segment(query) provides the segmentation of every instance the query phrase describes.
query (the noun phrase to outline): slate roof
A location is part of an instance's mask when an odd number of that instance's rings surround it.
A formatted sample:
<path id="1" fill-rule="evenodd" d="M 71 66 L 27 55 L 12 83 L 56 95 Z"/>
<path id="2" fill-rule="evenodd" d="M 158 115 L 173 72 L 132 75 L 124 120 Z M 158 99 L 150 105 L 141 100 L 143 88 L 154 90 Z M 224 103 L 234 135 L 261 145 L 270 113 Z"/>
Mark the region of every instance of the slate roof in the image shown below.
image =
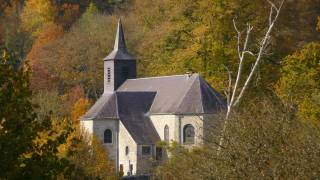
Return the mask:
<path id="1" fill-rule="evenodd" d="M 104 93 L 89 110 L 82 118 L 83 119 L 105 119 L 103 118 L 118 119 L 119 117 L 118 111 L 117 98 L 116 93 Z"/>
<path id="2" fill-rule="evenodd" d="M 147 113 L 148 112 L 156 94 L 155 92 L 116 92 L 117 96 L 118 107 L 119 117 L 121 121 L 133 138 L 138 144 L 154 144 L 158 141 L 160 141 L 160 138 L 153 125 Z"/>
<path id="3" fill-rule="evenodd" d="M 124 38 L 124 33 L 121 21 L 119 18 L 117 30 L 114 47 L 113 51 L 106 57 L 104 59 L 105 61 L 112 60 L 135 60 L 134 56 L 129 53 L 126 48 L 125 37 Z"/>
<path id="4" fill-rule="evenodd" d="M 140 91 L 157 92 L 156 96 L 149 112 L 151 114 L 212 114 L 222 110 L 226 110 L 226 103 L 222 96 L 217 92 L 198 74 L 193 74 L 191 75 L 184 75 L 168 76 L 148 78 L 132 79 L 127 80 L 119 87 L 117 91 L 123 91 L 127 92 L 136 91 Z"/>
<path id="5" fill-rule="evenodd" d="M 82 118 L 83 120 L 96 119 L 120 119 L 121 121 L 135 141 L 139 144 L 155 144 L 160 139 L 150 120 L 148 115 L 147 115 L 156 94 L 155 92 L 116 92 L 114 93 L 106 93 L 102 95 L 99 99 L 91 108 Z"/>

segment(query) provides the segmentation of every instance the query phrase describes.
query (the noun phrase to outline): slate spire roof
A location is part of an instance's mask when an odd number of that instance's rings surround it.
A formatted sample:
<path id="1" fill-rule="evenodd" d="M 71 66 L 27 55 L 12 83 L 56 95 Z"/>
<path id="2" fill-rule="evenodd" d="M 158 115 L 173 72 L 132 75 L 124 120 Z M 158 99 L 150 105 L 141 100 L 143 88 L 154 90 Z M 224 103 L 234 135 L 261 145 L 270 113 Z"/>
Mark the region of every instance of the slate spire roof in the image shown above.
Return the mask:
<path id="1" fill-rule="evenodd" d="M 125 40 L 123 29 L 121 19 L 119 19 L 118 22 L 116 37 L 115 39 L 114 50 L 118 50 L 127 51 L 126 49 L 126 45 Z"/>
<path id="2" fill-rule="evenodd" d="M 121 19 L 119 19 L 118 22 L 117 30 L 115 39 L 114 48 L 112 52 L 106 57 L 104 59 L 105 61 L 110 60 L 135 60 L 134 56 L 133 56 L 127 51 L 125 39 L 124 33 L 122 25 Z"/>

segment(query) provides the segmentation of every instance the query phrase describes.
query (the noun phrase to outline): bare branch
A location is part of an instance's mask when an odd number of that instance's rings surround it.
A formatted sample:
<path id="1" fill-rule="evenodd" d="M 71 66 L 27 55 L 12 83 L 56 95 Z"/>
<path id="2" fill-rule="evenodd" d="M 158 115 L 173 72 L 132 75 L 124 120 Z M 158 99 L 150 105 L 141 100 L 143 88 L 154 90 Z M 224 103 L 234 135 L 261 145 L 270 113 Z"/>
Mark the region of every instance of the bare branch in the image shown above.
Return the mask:
<path id="1" fill-rule="evenodd" d="M 240 32 L 237 27 L 235 20 L 234 18 L 233 20 L 233 24 L 235 29 L 238 34 L 240 34 Z"/>
<path id="2" fill-rule="evenodd" d="M 270 8 L 269 21 L 269 26 L 270 26 L 272 22 L 273 9 L 272 5 Z"/>
<path id="3" fill-rule="evenodd" d="M 271 9 L 273 9 L 273 7 L 276 11 L 280 11 L 279 10 L 273 2 L 269 0 L 267 0 L 270 5 L 271 5 Z M 272 11 L 269 13 L 272 14 Z"/>
<path id="4" fill-rule="evenodd" d="M 253 74 L 254 74 L 259 64 L 260 64 L 261 58 L 266 47 L 266 45 L 269 38 L 270 40 L 270 34 L 279 15 L 281 7 L 282 7 L 284 0 L 282 0 L 282 1 L 279 8 L 277 9 L 276 10 L 276 14 L 274 18 L 269 26 L 267 31 L 264 37 L 260 46 L 259 52 L 256 59 L 252 69 L 249 74 L 249 75 L 246 80 L 243 87 L 240 92 L 238 97 L 234 104 L 235 105 L 237 105 L 241 99 L 244 93 L 248 87 L 249 83 L 250 83 L 252 78 L 253 78 Z M 275 5 L 273 4 L 271 3 L 271 5 Z"/>
<path id="5" fill-rule="evenodd" d="M 246 37 L 243 49 L 243 50 L 242 54 L 245 50 L 246 51 L 249 39 L 250 35 L 251 32 L 253 28 L 250 24 L 251 23 L 247 23 L 247 26 Z"/>
<path id="6" fill-rule="evenodd" d="M 232 83 L 231 74 L 227 68 L 229 79 L 229 85 L 227 95 L 227 111 L 224 124 L 222 131 L 222 135 L 219 143 L 218 154 L 223 144 L 224 140 L 223 136 L 227 126 L 230 113 L 232 112 L 234 107 L 239 103 L 248 87 L 250 82 L 251 82 L 254 74 L 256 72 L 259 65 L 267 47 L 268 47 L 271 33 L 276 21 L 277 21 L 280 11 L 285 0 L 282 0 L 278 8 L 274 3 L 269 0 L 268 1 L 271 7 L 270 6 L 269 22 L 266 33 L 259 44 L 259 50 L 256 55 L 249 50 L 247 50 L 249 42 L 250 34 L 253 28 L 249 23 L 247 24 L 246 35 L 243 46 L 241 50 L 241 33 L 238 28 L 234 19 L 233 18 L 233 23 L 235 30 L 237 33 L 237 47 L 239 59 L 239 63 L 237 72 L 236 79 L 233 86 Z M 246 77 L 244 85 L 239 89 L 241 76 L 243 76 L 242 71 L 245 54 L 248 54 L 256 58 L 250 71 L 248 76 Z M 240 91 L 239 95 L 236 94 Z"/>
<path id="7" fill-rule="evenodd" d="M 256 55 L 252 52 L 247 50 L 248 51 L 244 51 L 245 54 L 251 54 L 249 55 L 254 56 Z"/>
<path id="8" fill-rule="evenodd" d="M 227 68 L 229 67 L 225 66 L 224 67 L 226 70 L 228 74 L 228 88 L 227 92 L 225 92 L 227 99 L 227 103 L 229 106 L 230 102 L 232 87 L 232 80 L 231 71 Z"/>
<path id="9" fill-rule="evenodd" d="M 237 34 L 237 48 L 239 60 L 241 57 L 241 49 L 240 51 L 241 47 L 240 49 L 241 34 L 237 27 L 235 20 L 234 18 L 233 21 L 234 29 L 236 30 Z"/>

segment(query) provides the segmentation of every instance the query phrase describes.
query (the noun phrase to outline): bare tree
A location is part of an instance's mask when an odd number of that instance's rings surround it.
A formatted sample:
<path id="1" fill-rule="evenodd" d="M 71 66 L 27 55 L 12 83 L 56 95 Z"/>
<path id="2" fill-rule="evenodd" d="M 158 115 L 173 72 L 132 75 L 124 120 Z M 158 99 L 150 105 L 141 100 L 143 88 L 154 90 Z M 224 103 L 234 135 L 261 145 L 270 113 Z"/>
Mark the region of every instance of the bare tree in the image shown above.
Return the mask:
<path id="1" fill-rule="evenodd" d="M 228 74 L 229 78 L 229 82 L 228 89 L 226 93 L 227 99 L 227 111 L 222 131 L 222 135 L 220 139 L 218 153 L 223 144 L 223 135 L 227 126 L 229 117 L 232 111 L 239 103 L 242 99 L 245 92 L 247 91 L 249 84 L 252 80 L 253 76 L 257 69 L 257 68 L 261 62 L 261 58 L 265 53 L 271 36 L 270 35 L 272 31 L 280 13 L 284 0 L 283 0 L 277 5 L 269 0 L 267 0 L 270 5 L 269 21 L 268 25 L 267 30 L 260 43 L 258 52 L 255 54 L 248 48 L 250 36 L 253 29 L 253 25 L 252 27 L 248 22 L 246 28 L 244 42 L 242 39 L 242 32 L 240 32 L 238 28 L 235 20 L 233 20 L 233 24 L 236 32 L 237 32 L 237 47 L 239 62 L 236 78 L 233 84 L 232 77 L 230 70 L 226 67 Z M 246 78 L 242 87 L 240 87 L 240 79 L 244 76 L 243 71 L 243 66 L 245 59 L 246 55 L 254 56 L 255 60 L 250 71 L 248 76 Z"/>

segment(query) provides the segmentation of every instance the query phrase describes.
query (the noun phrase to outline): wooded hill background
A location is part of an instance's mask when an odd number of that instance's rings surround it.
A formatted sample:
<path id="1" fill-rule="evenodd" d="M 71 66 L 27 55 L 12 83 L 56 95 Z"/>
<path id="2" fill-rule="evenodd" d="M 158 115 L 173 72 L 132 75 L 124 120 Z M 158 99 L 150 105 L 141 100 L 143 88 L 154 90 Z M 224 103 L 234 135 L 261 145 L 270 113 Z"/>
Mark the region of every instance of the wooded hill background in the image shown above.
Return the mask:
<path id="1" fill-rule="evenodd" d="M 67 169 L 60 162 L 62 156 L 72 164 L 81 164 L 71 169 L 68 177 L 75 177 L 75 169 L 86 169 L 87 176 L 105 178 L 113 173 L 106 156 L 105 166 L 95 164 L 94 157 L 89 157 L 82 164 L 73 156 L 64 154 L 70 147 L 72 136 L 82 142 L 87 140 L 75 132 L 78 127 L 77 120 L 103 92 L 103 59 L 113 48 L 116 24 L 119 17 L 124 24 L 128 49 L 138 58 L 138 72 L 139 77 L 181 74 L 188 72 L 199 72 L 213 87 L 223 94 L 228 84 L 228 75 L 225 69 L 226 65 L 235 75 L 238 63 L 236 32 L 231 21 L 235 19 L 240 29 L 244 29 L 249 21 L 254 28 L 250 48 L 256 51 L 267 24 L 270 7 L 266 0 L 113 0 L 0 0 L 0 45 L 8 53 L 2 57 L 2 68 L 9 70 L 0 72 L 3 79 L 0 90 L 1 104 L 3 111 L 2 117 L 7 120 L 11 116 L 9 112 L 19 104 L 14 89 L 28 89 L 29 93 L 22 93 L 21 98 L 29 103 L 31 109 L 25 111 L 35 113 L 34 122 L 47 119 L 51 125 L 41 130 L 43 141 L 48 142 L 47 138 L 53 135 L 45 129 L 54 129 L 57 134 L 65 130 L 66 122 L 72 122 L 72 132 L 64 136 L 65 141 L 55 144 L 59 150 L 49 149 L 57 159 L 60 169 L 51 173 L 49 177 L 55 178 Z M 301 126 L 307 126 L 313 130 L 299 129 L 299 131 L 308 133 L 298 138 L 312 139 L 313 145 L 319 145 L 319 141 L 309 136 L 309 132 L 318 133 L 317 128 L 320 122 L 320 0 L 287 0 L 284 4 L 262 63 L 243 101 L 233 116 L 244 130 L 243 119 L 253 119 L 247 113 L 254 114 L 262 120 L 251 126 L 252 129 L 272 120 L 283 119 L 294 119 Z M 288 177 L 295 167 L 280 174 L 272 174 L 273 163 L 278 161 L 269 158 L 256 160 L 267 162 L 271 169 L 265 170 L 266 164 L 249 172 L 253 177 Z M 12 166 L 0 173 L 5 178 L 13 177 L 21 172 L 19 168 L 22 163 L 24 168 L 29 165 L 17 159 L 26 153 L 26 148 L 11 156 Z M 183 150 L 178 150 L 177 157 L 157 171 L 161 177 L 177 178 L 178 171 L 170 172 L 175 169 L 175 161 L 187 153 L 187 157 L 194 157 Z M 239 162 L 231 158 L 231 165 L 212 164 L 209 169 L 213 167 L 227 169 L 223 177 L 241 177 L 245 171 L 253 167 L 249 166 L 231 171 L 229 167 L 236 167 Z M 15 87 L 10 91 L 12 106 L 4 106 L 9 103 L 5 84 L 9 82 L 11 76 L 28 84 L 23 87 Z M 311 161 L 316 163 L 311 168 L 310 176 L 319 177 L 319 167 L 310 152 L 319 152 L 319 148 L 312 146 L 309 153 Z M 229 152 L 224 157 L 238 156 L 247 158 L 247 150 L 243 144 L 238 146 L 238 152 Z M 10 152 L 10 146 L 5 150 L 4 146 L 12 145 L 15 134 L 9 137 L 4 133 L 1 137 L 3 151 Z M 183 178 L 202 177 L 216 177 L 222 174 L 201 174 L 194 172 Z M 86 152 L 87 144 L 83 143 L 73 151 L 77 154 Z M 247 131 L 235 135 L 239 137 L 256 136 L 255 132 Z M 270 129 L 284 126 L 282 122 L 277 125 L 266 125 L 266 134 L 271 133 Z M 250 70 L 252 59 L 248 57 L 244 68 L 245 72 Z M 302 159 L 307 157 L 301 155 L 301 159 L 291 161 L 299 167 Z M 255 144 L 258 140 L 247 141 L 240 139 L 243 143 Z M 30 68 L 27 74 L 22 74 L 27 63 Z M 109 174 L 102 173 L 107 166 L 110 170 Z M 202 153 L 209 154 L 202 149 L 192 161 Z M 190 167 L 179 167 L 190 173 Z M 30 147 L 34 147 L 34 139 L 32 135 Z M 307 173 L 305 169 L 301 171 L 303 178 Z M 20 176 L 34 175 L 23 172 Z M 295 148 L 308 146 L 297 144 Z M 285 165 L 285 161 L 274 164 Z M 13 77 L 12 84 L 18 83 Z M 44 158 L 41 152 L 38 158 Z M 88 169 L 88 165 L 97 169 Z M 30 162 L 29 167 L 36 167 Z M 271 109 L 264 112 L 260 109 Z M 276 113 L 273 109 L 281 109 Z M 271 120 L 262 119 L 266 116 Z M 279 151 L 273 151 L 277 156 Z M 239 171 L 239 176 L 234 174 Z M 295 128 L 288 126 L 290 130 Z M 58 150 L 60 155 L 56 157 Z M 267 153 L 267 157 L 273 157 Z M 202 168 L 200 172 L 206 172 Z"/>

